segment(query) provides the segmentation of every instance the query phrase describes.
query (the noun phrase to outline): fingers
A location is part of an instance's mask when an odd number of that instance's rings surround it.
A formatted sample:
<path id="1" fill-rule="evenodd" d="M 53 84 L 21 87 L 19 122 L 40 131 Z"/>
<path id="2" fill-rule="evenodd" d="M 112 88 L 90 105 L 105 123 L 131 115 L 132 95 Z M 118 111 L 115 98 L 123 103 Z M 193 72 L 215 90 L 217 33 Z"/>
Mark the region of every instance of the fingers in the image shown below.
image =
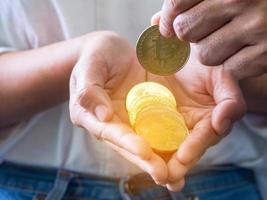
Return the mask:
<path id="1" fill-rule="evenodd" d="M 184 5 L 189 2 L 190 8 L 180 13 L 170 3 L 172 1 L 165 1 L 161 14 L 160 24 L 162 27 L 167 26 L 173 26 L 175 34 L 182 40 L 196 43 L 196 46 L 198 57 L 201 63 L 208 66 L 215 66 L 220 65 L 227 59 L 247 44 L 249 44 L 246 30 L 245 32 L 246 17 L 236 17 L 248 7 L 249 2 L 245 1 L 241 3 L 233 1 L 205 0 L 207 1 L 185 1 Z M 181 6 L 179 1 L 175 0 L 173 4 Z M 167 8 L 164 8 L 165 4 Z M 169 30 L 170 28 L 164 28 Z M 176 10 L 176 12 L 172 11 Z M 162 31 L 162 33 L 166 31 Z"/>
<path id="2" fill-rule="evenodd" d="M 184 178 L 193 165 L 194 164 L 185 165 L 180 162 L 177 158 L 177 155 L 175 154 L 174 153 L 172 157 L 169 161 L 167 167 L 168 165 L 169 174 L 168 179 L 168 183 L 166 186 L 170 191 L 177 192 L 182 190 L 184 186 L 185 182 Z"/>
<path id="3" fill-rule="evenodd" d="M 151 17 L 151 25 L 159 25 L 160 21 L 160 17 L 161 11 L 158 12 Z"/>
<path id="4" fill-rule="evenodd" d="M 79 112 L 79 116 L 76 120 L 84 128 L 94 135 L 99 139 L 102 139 L 120 148 L 124 149 L 124 150 L 145 160 L 150 159 L 152 152 L 152 150 L 147 142 L 141 137 L 134 133 L 132 129 L 126 125 L 116 121 L 114 122 L 111 121 L 107 123 L 101 122 L 94 116 L 95 115 L 85 111 L 81 111 L 83 112 Z"/>
<path id="5" fill-rule="evenodd" d="M 113 149 L 134 164 L 135 164 L 141 168 L 143 170 L 149 174 L 150 174 L 154 181 L 158 184 L 164 184 L 167 182 L 168 174 L 168 169 L 166 164 L 159 156 L 154 153 L 152 153 L 150 158 L 146 160 L 141 159 L 135 155 L 134 155 L 130 153 L 124 149 L 110 143 L 109 144 Z"/>
<path id="6" fill-rule="evenodd" d="M 181 180 L 175 182 L 171 182 L 166 185 L 167 189 L 170 191 L 174 192 L 178 192 L 182 190 L 185 184 L 185 181 L 183 177 Z"/>
<path id="7" fill-rule="evenodd" d="M 267 72 L 267 65 L 266 61 L 267 53 L 267 46 L 266 48 L 264 44 L 262 45 L 257 45 L 246 47 L 242 49 L 237 53 L 233 56 L 228 59 L 224 62 L 224 68 L 230 72 L 236 79 L 237 80 L 241 80 L 247 77 L 250 77 L 259 75 L 263 74 Z"/>
<path id="8" fill-rule="evenodd" d="M 163 36 L 168 37 L 174 35 L 173 24 L 173 22 L 177 15 L 186 10 L 190 8 L 200 2 L 202 0 L 165 0 L 162 7 L 162 10 L 160 22 L 160 31 Z"/>
<path id="9" fill-rule="evenodd" d="M 127 126 L 123 124 L 112 123 L 108 123 L 102 131 L 100 137 L 106 141 L 107 141 L 123 149 L 124 149 L 133 154 L 136 155 L 145 160 L 150 159 L 152 152 L 152 151 L 147 141 L 141 137 L 137 135 Z"/>
<path id="10" fill-rule="evenodd" d="M 210 118 L 208 117 L 197 123 L 194 128 L 183 143 L 182 143 L 177 152 L 176 155 L 177 160 L 182 164 L 186 166 L 190 166 L 192 165 L 201 158 L 201 156 L 205 153 L 208 148 L 218 143 L 223 137 L 223 136 L 217 134 L 213 129 L 210 124 Z"/>
<path id="11" fill-rule="evenodd" d="M 176 34 L 180 39 L 185 40 L 191 42 L 196 42 L 211 34 L 216 30 L 223 27 L 226 23 L 230 21 L 248 5 L 245 3 L 233 3 L 228 1 L 212 0 L 205 0 L 188 10 L 178 15 L 173 22 L 173 26 Z M 238 28 L 242 27 L 242 24 L 239 24 Z"/>
<path id="12" fill-rule="evenodd" d="M 171 159 L 170 159 L 168 163 L 169 175 L 168 180 L 171 182 L 176 182 L 181 180 L 186 174 L 189 169 L 189 167 L 188 166 L 183 164 L 178 161 L 176 154 L 174 154 Z"/>
<path id="13" fill-rule="evenodd" d="M 241 20 L 234 20 L 223 27 L 197 43 L 195 46 L 196 53 L 199 61 L 203 64 L 209 66 L 215 66 L 220 65 L 227 59 L 236 53 L 242 48 L 249 43 L 246 31 L 240 25 Z"/>
<path id="14" fill-rule="evenodd" d="M 114 111 L 112 105 L 111 101 L 107 93 L 104 88 L 107 77 L 106 67 L 107 67 L 101 55 L 96 54 L 89 59 L 80 60 L 76 65 L 72 74 L 70 84 L 71 84 L 70 91 L 70 97 L 75 103 L 79 105 L 84 109 L 91 113 L 94 113 L 100 121 L 107 121 L 111 119 Z"/>
<path id="15" fill-rule="evenodd" d="M 230 131 L 233 123 L 244 115 L 246 109 L 246 105 L 242 95 L 242 93 L 238 85 L 236 80 L 228 73 L 222 67 L 221 69 L 217 68 L 218 72 L 213 74 L 214 79 L 213 80 L 213 85 L 214 90 L 213 92 L 216 105 L 212 113 L 212 118 L 211 120 L 213 129 L 215 130 L 218 135 L 223 135 Z"/>
<path id="16" fill-rule="evenodd" d="M 163 5 L 162 10 L 160 24 L 160 31 L 164 36 L 173 35 L 173 31 L 180 39 L 192 42 L 195 42 L 207 36 L 216 30 L 224 26 L 228 22 L 241 13 L 250 6 L 251 1 L 241 1 L 243 2 L 235 1 L 206 0 L 205 1 L 197 0 L 188 0 L 184 1 L 180 0 L 166 0 Z M 239 25 L 242 26 L 242 24 Z"/>
<path id="17" fill-rule="evenodd" d="M 111 101 L 105 90 L 100 86 L 96 84 L 92 83 L 93 84 L 88 84 L 84 86 L 81 87 L 84 89 L 77 89 L 80 91 L 77 97 L 77 103 L 86 110 L 91 113 L 95 114 L 98 119 L 99 120 L 105 122 L 103 121 L 108 121 L 112 118 L 113 114 L 113 109 Z"/>
<path id="18" fill-rule="evenodd" d="M 174 30 L 178 38 L 191 42 L 196 42 L 203 38 L 207 36 L 228 22 L 233 16 L 232 7 L 230 10 L 224 2 L 222 1 L 207 0 L 200 3 L 196 6 L 185 12 L 178 15 L 175 19 L 173 23 Z"/>

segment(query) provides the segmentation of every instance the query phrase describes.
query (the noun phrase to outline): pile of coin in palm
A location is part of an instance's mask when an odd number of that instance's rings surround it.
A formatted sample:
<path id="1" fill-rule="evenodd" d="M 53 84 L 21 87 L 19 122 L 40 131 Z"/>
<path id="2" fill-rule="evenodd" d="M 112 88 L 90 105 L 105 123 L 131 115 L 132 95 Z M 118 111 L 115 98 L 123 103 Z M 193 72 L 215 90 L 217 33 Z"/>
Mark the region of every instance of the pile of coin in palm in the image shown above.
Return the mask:
<path id="1" fill-rule="evenodd" d="M 175 98 L 171 91 L 166 87 L 158 83 L 152 82 L 144 82 L 133 87 L 129 92 L 126 101 L 126 108 L 128 112 L 130 122 L 135 132 L 147 140 L 153 150 L 162 155 L 165 153 L 167 155 L 176 151 L 187 136 L 189 132 L 184 119 L 182 115 L 178 112 Z M 147 72 L 162 76 L 172 75 L 181 69 L 187 61 L 190 53 L 190 47 L 189 43 L 180 40 L 176 37 L 166 38 L 161 35 L 159 31 L 159 26 L 155 25 L 150 27 L 142 33 L 137 42 L 136 51 L 139 62 Z"/>

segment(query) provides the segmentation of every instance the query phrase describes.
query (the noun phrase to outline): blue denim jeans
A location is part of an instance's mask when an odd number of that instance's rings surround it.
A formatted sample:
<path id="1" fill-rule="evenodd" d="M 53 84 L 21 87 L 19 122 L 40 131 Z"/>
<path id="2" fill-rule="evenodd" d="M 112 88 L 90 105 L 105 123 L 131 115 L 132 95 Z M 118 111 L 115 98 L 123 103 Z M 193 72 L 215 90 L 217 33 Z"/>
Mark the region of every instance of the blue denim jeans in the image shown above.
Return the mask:
<path id="1" fill-rule="evenodd" d="M 182 192 L 173 193 L 162 187 L 155 185 L 149 176 L 145 174 L 141 174 L 131 177 L 124 177 L 120 179 L 115 179 L 85 174 L 81 174 L 68 171 L 42 168 L 37 168 L 17 165 L 10 163 L 4 163 L 0 165 L 0 200 L 77 200 L 75 199 L 87 200 L 175 200 L 257 200 L 261 199 L 255 182 L 253 172 L 250 170 L 234 167 L 206 171 L 186 177 L 186 185 Z"/>

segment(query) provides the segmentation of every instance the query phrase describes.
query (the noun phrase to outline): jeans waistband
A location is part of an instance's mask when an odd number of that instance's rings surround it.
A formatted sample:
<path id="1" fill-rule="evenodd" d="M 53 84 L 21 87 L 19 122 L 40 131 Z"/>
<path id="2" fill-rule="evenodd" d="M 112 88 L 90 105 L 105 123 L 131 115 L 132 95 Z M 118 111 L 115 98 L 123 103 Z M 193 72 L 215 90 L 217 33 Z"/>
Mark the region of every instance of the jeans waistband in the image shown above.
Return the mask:
<path id="1" fill-rule="evenodd" d="M 157 188 L 159 191 L 164 189 L 156 185 L 149 175 L 144 173 L 126 178 L 124 177 L 120 179 L 96 176 L 89 174 L 82 174 L 64 170 L 60 170 L 61 176 L 69 176 L 73 177 L 70 182 L 65 196 L 72 195 L 77 196 L 77 199 L 82 198 L 87 198 L 101 188 L 106 188 L 106 190 L 115 190 L 114 194 L 120 196 L 128 196 L 130 200 L 130 196 L 137 196 L 153 188 Z M 4 163 L 0 165 L 0 186 L 19 189 L 29 191 L 38 191 L 39 194 L 47 195 L 48 192 L 53 189 L 56 178 L 59 173 L 57 169 L 35 167 L 23 166 L 10 163 Z M 191 194 L 196 194 L 200 191 L 211 191 L 223 187 L 227 188 L 232 186 L 249 182 L 255 183 L 253 170 L 241 168 L 234 166 L 224 166 L 226 167 L 212 169 L 192 174 L 186 177 L 186 185 L 182 192 L 185 197 Z M 177 192 L 174 196 L 180 195 Z"/>

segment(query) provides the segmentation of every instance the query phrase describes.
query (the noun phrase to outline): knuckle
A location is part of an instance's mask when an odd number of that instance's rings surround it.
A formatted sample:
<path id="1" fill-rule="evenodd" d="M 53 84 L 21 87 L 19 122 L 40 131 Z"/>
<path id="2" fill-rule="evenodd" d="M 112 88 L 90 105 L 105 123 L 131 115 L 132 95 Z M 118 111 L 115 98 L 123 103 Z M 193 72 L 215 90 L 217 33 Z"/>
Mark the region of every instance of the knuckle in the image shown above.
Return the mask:
<path id="1" fill-rule="evenodd" d="M 246 74 L 246 71 L 243 66 L 244 66 L 245 60 L 243 59 L 230 60 L 232 59 L 228 60 L 230 61 L 225 61 L 223 65 L 224 68 L 238 80 Z"/>
<path id="2" fill-rule="evenodd" d="M 200 63 L 207 66 L 215 66 L 222 65 L 224 60 L 216 53 L 218 48 L 220 48 L 220 46 L 219 45 L 214 43 L 215 41 L 212 42 L 210 41 L 204 44 L 197 44 L 195 49 L 196 55 Z"/>
<path id="3" fill-rule="evenodd" d="M 179 15 L 175 20 L 173 25 L 174 27 L 175 32 L 178 37 L 183 40 L 191 40 L 192 38 L 191 39 L 192 32 L 189 20 L 187 16 L 183 15 Z"/>
<path id="4" fill-rule="evenodd" d="M 212 66 L 213 66 L 214 63 L 213 62 L 211 59 L 211 52 L 209 48 L 203 45 L 197 45 L 195 50 L 197 58 L 201 64 L 202 63 L 203 65 Z"/>

